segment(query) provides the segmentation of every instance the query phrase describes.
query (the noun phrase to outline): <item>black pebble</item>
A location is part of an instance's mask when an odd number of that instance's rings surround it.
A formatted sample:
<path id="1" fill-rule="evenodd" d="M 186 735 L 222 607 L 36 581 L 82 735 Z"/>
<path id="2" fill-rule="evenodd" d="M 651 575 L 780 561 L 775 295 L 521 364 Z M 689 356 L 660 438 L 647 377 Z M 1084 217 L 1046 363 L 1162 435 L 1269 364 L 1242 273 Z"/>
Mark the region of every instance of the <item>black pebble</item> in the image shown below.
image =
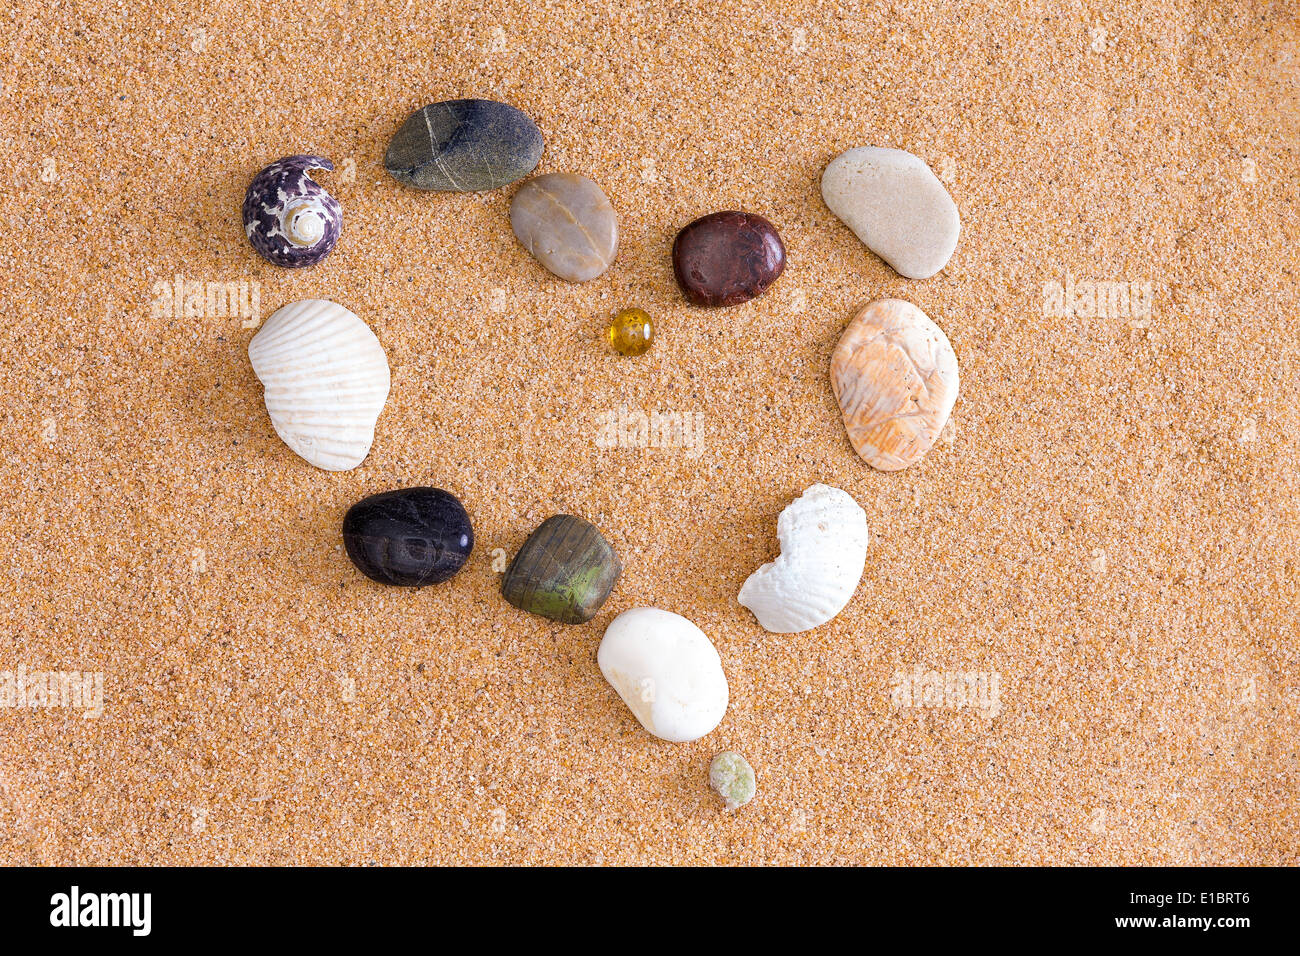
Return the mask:
<path id="1" fill-rule="evenodd" d="M 453 576 L 466 562 L 473 548 L 474 536 L 469 516 L 460 501 L 450 493 L 437 488 L 417 487 L 376 494 L 359 501 L 349 509 L 343 521 L 343 539 L 349 557 L 358 569 L 373 580 L 387 584 L 416 587 L 442 582 Z"/>

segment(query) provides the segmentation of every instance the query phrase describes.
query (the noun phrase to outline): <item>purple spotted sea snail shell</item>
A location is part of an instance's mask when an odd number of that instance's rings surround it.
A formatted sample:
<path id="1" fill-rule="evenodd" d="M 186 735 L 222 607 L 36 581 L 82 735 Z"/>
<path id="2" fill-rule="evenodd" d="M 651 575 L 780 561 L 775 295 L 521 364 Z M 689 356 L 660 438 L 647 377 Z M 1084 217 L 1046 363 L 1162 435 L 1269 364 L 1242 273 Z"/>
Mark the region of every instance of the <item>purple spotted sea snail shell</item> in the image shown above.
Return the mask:
<path id="1" fill-rule="evenodd" d="M 288 268 L 298 268 L 313 265 L 327 256 L 337 243 L 342 223 L 342 209 L 338 201 L 310 177 L 311 170 L 332 171 L 335 167 L 327 158 L 311 155 L 295 155 L 280 159 L 259 172 L 249 186 L 243 206 L 243 222 L 249 241 L 257 252 L 276 265 Z"/>

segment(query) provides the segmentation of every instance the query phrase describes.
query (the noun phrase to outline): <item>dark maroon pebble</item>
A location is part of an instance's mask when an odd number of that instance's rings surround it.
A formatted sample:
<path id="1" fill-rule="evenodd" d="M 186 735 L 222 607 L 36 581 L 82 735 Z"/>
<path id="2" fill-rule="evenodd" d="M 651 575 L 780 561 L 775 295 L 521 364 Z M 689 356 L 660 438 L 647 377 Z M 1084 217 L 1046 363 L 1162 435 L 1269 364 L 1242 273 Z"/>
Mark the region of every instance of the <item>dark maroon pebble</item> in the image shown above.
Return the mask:
<path id="1" fill-rule="evenodd" d="M 765 292 L 780 275 L 785 267 L 785 249 L 775 226 L 765 218 L 756 214 L 734 211 L 726 211 L 706 215 L 690 223 L 679 232 L 673 245 L 673 262 L 676 279 L 689 302 L 702 306 L 733 306 L 747 301 Z"/>

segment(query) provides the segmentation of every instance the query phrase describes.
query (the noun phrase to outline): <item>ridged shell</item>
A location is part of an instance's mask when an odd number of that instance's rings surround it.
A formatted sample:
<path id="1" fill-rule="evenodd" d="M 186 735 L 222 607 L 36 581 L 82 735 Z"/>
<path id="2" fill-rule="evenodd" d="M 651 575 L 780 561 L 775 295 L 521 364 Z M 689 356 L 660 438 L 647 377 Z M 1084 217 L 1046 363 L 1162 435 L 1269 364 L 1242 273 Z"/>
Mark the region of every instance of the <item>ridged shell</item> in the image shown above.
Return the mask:
<path id="1" fill-rule="evenodd" d="M 751 574 L 740 591 L 739 602 L 751 610 L 765 629 L 774 633 L 794 633 L 814 628 L 832 619 L 846 606 L 856 589 L 863 572 L 869 537 L 864 510 L 845 491 L 822 484 L 815 484 L 782 511 L 777 523 L 782 555 Z"/>
<path id="2" fill-rule="evenodd" d="M 935 443 L 955 404 L 959 386 L 957 358 L 945 334 L 921 309 L 903 299 L 876 300 L 863 307 L 850 323 L 832 354 L 830 378 L 849 438 L 859 456 L 881 471 L 899 471 L 920 459 Z"/>
<path id="3" fill-rule="evenodd" d="M 307 299 L 285 306 L 271 315 L 249 344 L 249 355 L 255 372 L 265 387 L 265 405 L 278 435 L 300 456 L 324 470 L 341 471 L 356 467 L 365 459 L 373 440 L 375 424 L 388 396 L 391 375 L 384 351 L 371 329 L 353 312 L 329 300 Z"/>

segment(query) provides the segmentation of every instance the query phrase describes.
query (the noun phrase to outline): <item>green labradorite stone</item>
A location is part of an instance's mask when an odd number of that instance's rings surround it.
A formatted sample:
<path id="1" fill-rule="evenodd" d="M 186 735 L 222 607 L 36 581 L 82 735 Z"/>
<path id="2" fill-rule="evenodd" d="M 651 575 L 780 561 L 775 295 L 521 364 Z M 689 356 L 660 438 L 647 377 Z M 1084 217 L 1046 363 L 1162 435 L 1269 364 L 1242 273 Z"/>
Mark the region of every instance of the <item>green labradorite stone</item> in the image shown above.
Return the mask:
<path id="1" fill-rule="evenodd" d="M 595 615 L 608 597 L 621 571 L 621 563 L 611 547 L 594 525 L 584 519 L 568 515 L 556 515 L 543 522 L 526 541 L 511 563 L 502 581 L 502 595 L 515 607 L 564 623 L 585 623 Z"/>

